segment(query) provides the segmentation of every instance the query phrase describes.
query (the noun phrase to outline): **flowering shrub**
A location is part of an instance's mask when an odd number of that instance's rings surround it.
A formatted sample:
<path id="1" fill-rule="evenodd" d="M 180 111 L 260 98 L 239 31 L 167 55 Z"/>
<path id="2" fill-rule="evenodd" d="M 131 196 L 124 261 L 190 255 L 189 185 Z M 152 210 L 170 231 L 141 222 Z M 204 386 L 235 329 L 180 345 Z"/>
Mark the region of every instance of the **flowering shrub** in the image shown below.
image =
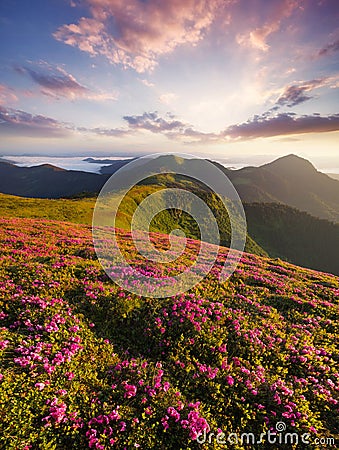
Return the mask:
<path id="1" fill-rule="evenodd" d="M 140 298 L 118 287 L 107 277 L 94 257 L 89 227 L 58 222 L 22 219 L 1 219 L 0 350 L 2 361 L 0 379 L 1 417 L 1 449 L 63 449 L 80 448 L 107 449 L 150 449 L 248 448 L 240 444 L 226 447 L 216 442 L 200 444 L 196 440 L 200 433 L 221 430 L 226 433 L 263 432 L 274 429 L 279 420 L 287 424 L 287 431 L 338 438 L 339 385 L 337 336 L 339 331 L 338 317 L 339 279 L 334 276 L 300 268 L 282 262 L 246 254 L 230 280 L 219 285 L 217 277 L 227 249 L 221 249 L 217 262 L 206 279 L 185 294 L 163 299 Z M 191 265 L 194 251 L 200 244 L 189 239 L 187 251 L 178 266 Z M 128 233 L 120 231 L 120 241 L 131 259 L 135 257 Z M 158 247 L 168 244 L 167 238 L 154 234 L 152 238 Z M 142 261 L 146 272 L 157 273 L 155 268 Z"/>

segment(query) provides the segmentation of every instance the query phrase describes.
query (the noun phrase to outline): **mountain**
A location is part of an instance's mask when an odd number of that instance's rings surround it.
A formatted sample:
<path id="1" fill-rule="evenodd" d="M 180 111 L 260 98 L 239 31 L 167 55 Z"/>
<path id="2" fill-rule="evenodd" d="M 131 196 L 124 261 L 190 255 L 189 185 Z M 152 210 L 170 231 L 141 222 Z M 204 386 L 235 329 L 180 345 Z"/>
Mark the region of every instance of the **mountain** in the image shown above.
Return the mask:
<path id="1" fill-rule="evenodd" d="M 18 167 L 12 164 L 4 162 L 0 162 L 0 192 L 15 195 L 29 197 L 52 198 L 66 197 L 85 192 L 88 193 L 98 192 L 106 180 L 108 176 L 71 170 L 67 170 L 47 164 L 31 167 Z"/>
<path id="2" fill-rule="evenodd" d="M 331 178 L 336 179 L 334 180 L 339 180 L 339 174 L 337 173 L 329 173 L 325 174 L 327 175 Z"/>
<path id="3" fill-rule="evenodd" d="M 244 202 L 277 203 L 282 203 L 306 212 L 316 217 L 322 218 L 336 222 L 339 222 L 339 181 L 331 178 L 325 174 L 318 172 L 310 162 L 304 159 L 294 155 L 289 155 L 259 167 L 246 167 L 239 170 L 226 172 L 229 177 L 235 186 L 240 196 Z"/>
<path id="4" fill-rule="evenodd" d="M 161 174 L 145 180 L 142 184 L 159 184 L 179 187 L 183 186 L 190 189 L 207 189 L 202 183 L 189 181 L 178 175 L 166 175 L 166 171 L 171 170 L 175 172 L 187 168 L 194 168 L 195 173 L 203 175 L 205 170 L 204 161 L 199 159 L 185 159 L 175 156 L 164 155 L 152 160 L 141 158 L 139 164 L 130 169 L 127 164 L 131 160 L 119 160 L 108 166 L 101 169 L 102 175 L 84 172 L 63 170 L 47 164 L 30 168 L 18 167 L 12 164 L 0 162 L 0 192 L 29 197 L 47 197 L 56 198 L 66 196 L 72 196 L 84 192 L 99 192 L 111 174 L 121 169 L 118 177 L 119 181 L 118 185 L 125 186 L 137 175 L 147 177 L 155 170 Z M 294 155 L 289 155 L 259 167 L 247 167 L 237 170 L 230 170 L 217 163 L 213 163 L 227 175 L 234 185 L 242 200 L 247 203 L 281 203 L 308 213 L 316 217 L 339 223 L 339 181 L 317 171 L 309 161 Z"/>
<path id="5" fill-rule="evenodd" d="M 121 159 L 117 160 L 107 159 L 97 159 L 90 157 L 89 157 L 82 160 L 89 163 L 102 164 L 109 164 L 109 166 L 105 166 L 101 168 L 100 172 L 103 174 L 113 173 L 121 167 L 130 162 L 136 159 L 137 158 L 127 159 Z"/>
<path id="6" fill-rule="evenodd" d="M 219 169 L 225 173 L 232 182 L 244 202 L 277 203 L 282 203 L 308 213 L 316 217 L 325 219 L 335 222 L 339 222 L 339 181 L 332 178 L 316 170 L 314 166 L 308 161 L 295 155 L 289 155 L 259 167 L 247 167 L 237 170 L 230 170 L 218 163 L 212 161 Z M 174 156 L 163 155 L 154 160 L 140 159 L 140 167 L 123 170 L 120 178 L 121 184 L 127 183 L 137 173 L 146 176 L 154 169 L 161 169 L 162 174 L 143 182 L 143 184 L 166 183 L 165 176 L 166 170 L 170 169 L 175 171 L 189 167 L 194 168 L 196 173 L 204 173 L 204 161 L 197 159 L 185 159 Z M 122 167 L 126 165 L 128 161 L 123 161 L 121 166 L 114 164 L 101 169 L 102 173 L 112 174 Z M 176 176 L 175 180 L 178 187 L 183 183 L 183 177 Z M 201 183 L 196 183 L 197 186 L 202 187 Z"/>
<path id="7" fill-rule="evenodd" d="M 253 203 L 244 205 L 247 219 L 247 230 L 252 239 L 272 257 L 278 257 L 282 259 L 304 267 L 307 267 L 339 275 L 339 260 L 338 256 L 339 242 L 339 225 L 323 219 L 319 219 L 293 208 L 280 204 L 267 204 Z"/>

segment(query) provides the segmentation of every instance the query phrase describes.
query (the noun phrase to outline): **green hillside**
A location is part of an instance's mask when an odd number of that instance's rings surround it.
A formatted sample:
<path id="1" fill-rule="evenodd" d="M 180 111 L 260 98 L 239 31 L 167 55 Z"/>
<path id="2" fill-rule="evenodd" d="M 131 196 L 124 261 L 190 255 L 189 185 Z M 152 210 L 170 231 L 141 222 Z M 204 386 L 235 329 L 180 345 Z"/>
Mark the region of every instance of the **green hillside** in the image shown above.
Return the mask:
<path id="1" fill-rule="evenodd" d="M 77 223 L 91 224 L 95 198 L 67 199 L 51 199 L 29 198 L 20 197 L 4 194 L 0 194 L 0 209 L 2 218 L 3 217 L 36 218 L 55 220 Z"/>
<path id="2" fill-rule="evenodd" d="M 339 225 L 313 217 L 288 206 L 276 204 L 257 204 L 244 204 L 247 220 L 248 236 L 246 250 L 251 253 L 266 256 L 277 257 L 295 264 L 339 275 L 338 253 L 339 243 Z M 39 218 L 86 224 L 91 225 L 95 198 L 61 199 L 30 199 L 0 194 L 1 210 L 1 216 L 6 217 Z M 200 233 L 193 219 L 185 213 L 179 214 L 174 210 L 166 210 L 156 216 L 151 223 L 150 230 L 167 234 L 178 228 L 182 230 L 187 237 L 200 239 Z M 117 227 L 129 230 L 133 213 L 142 200 L 152 193 L 158 190 L 159 186 L 147 185 L 134 188 L 126 197 L 117 215 Z M 219 225 L 222 245 L 228 246 L 230 242 L 230 229 L 228 216 L 220 206 L 220 201 L 215 195 L 200 191 L 200 196 L 214 211 Z M 159 201 L 159 210 L 163 205 Z"/>
<path id="3" fill-rule="evenodd" d="M 150 224 L 150 231 L 168 234 L 175 229 L 179 229 L 183 231 L 187 237 L 195 239 L 200 239 L 200 233 L 197 225 L 195 221 L 189 214 L 172 209 L 164 210 L 165 202 L 160 194 L 157 206 L 157 210 L 161 211 Z M 131 220 L 135 210 L 146 197 L 166 187 L 177 187 L 176 183 L 169 183 L 168 175 L 163 181 L 162 185 L 160 181 L 157 185 L 143 185 L 134 187 L 126 196 L 121 205 L 118 211 L 117 218 L 117 226 L 130 231 Z M 195 195 L 199 196 L 215 215 L 219 230 L 220 236 L 220 244 L 224 246 L 229 246 L 231 241 L 231 229 L 228 214 L 223 205 L 221 200 L 216 194 L 207 192 L 200 190 L 194 190 Z M 263 256 L 268 255 L 248 234 L 245 248 L 247 252 Z M 187 181 L 184 185 L 180 184 L 181 188 L 193 188 Z M 224 200 L 227 207 L 232 208 L 231 202 Z"/>
<path id="4" fill-rule="evenodd" d="M 76 223 L 91 224 L 95 198 L 63 199 L 39 199 L 25 198 L 1 194 L 0 193 L 1 211 L 3 217 L 40 218 L 64 221 Z M 157 215 L 151 224 L 151 231 L 169 234 L 173 229 L 180 229 L 189 237 L 199 239 L 200 234 L 195 222 L 191 217 L 184 213 L 178 216 L 175 211 L 165 210 Z M 133 213 L 142 200 L 159 189 L 157 186 L 150 185 L 148 186 L 138 186 L 129 192 L 120 207 L 117 216 L 116 226 L 124 229 L 129 230 Z M 210 196 L 202 192 L 201 195 L 211 207 L 218 217 L 218 221 L 221 239 L 221 245 L 227 246 L 230 245 L 231 234 L 227 213 L 221 213 L 219 207 L 221 203 L 217 201 L 215 196 Z M 246 251 L 263 256 L 268 254 L 248 235 L 246 246 Z M 159 211 L 164 206 L 159 202 Z M 110 209 L 107 213 L 110 221 Z"/>

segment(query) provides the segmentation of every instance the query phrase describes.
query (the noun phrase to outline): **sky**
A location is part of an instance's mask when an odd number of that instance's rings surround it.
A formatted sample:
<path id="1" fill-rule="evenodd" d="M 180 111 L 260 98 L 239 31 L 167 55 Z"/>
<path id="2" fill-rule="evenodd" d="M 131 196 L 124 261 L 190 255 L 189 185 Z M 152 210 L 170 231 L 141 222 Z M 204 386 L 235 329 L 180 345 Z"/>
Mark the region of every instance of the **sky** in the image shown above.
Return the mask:
<path id="1" fill-rule="evenodd" d="M 308 158 L 320 168 L 339 168 L 339 0 L 47 0 L 0 0 L 0 155 L 53 155 L 127 156 L 159 152 L 178 152 L 213 157 L 227 161 L 255 163 L 292 153 Z"/>

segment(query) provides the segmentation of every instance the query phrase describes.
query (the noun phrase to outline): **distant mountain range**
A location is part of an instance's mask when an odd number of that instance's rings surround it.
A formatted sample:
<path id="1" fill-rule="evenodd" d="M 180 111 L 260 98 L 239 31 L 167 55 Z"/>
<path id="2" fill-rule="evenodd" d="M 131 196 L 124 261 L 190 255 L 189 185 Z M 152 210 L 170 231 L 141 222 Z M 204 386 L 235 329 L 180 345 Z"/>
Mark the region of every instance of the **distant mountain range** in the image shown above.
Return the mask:
<path id="1" fill-rule="evenodd" d="M 47 198 L 55 198 L 68 197 L 83 193 L 89 194 L 99 192 L 108 177 L 107 175 L 101 175 L 92 173 L 62 169 L 52 165 L 46 164 L 30 167 L 19 167 L 10 163 L 0 161 L 0 192 L 15 195 L 26 197 Z"/>
<path id="2" fill-rule="evenodd" d="M 231 180 L 243 201 L 247 203 L 278 203 L 287 205 L 308 213 L 316 217 L 339 223 L 339 181 L 317 171 L 309 161 L 294 155 L 289 155 L 259 167 L 247 167 L 237 170 L 230 170 L 219 164 L 215 163 Z M 115 172 L 128 163 L 131 159 L 114 161 L 110 166 L 103 167 L 100 174 L 65 170 L 46 164 L 29 168 L 19 167 L 7 162 L 0 162 L 0 192 L 10 194 L 27 197 L 54 198 L 67 197 L 85 193 L 98 193 L 111 174 Z M 153 167 L 161 167 L 164 174 L 167 168 L 174 170 L 186 164 L 195 164 L 199 170 L 199 163 L 203 169 L 203 163 L 199 160 L 181 160 L 177 157 L 165 155 L 153 160 L 151 164 L 145 164 L 145 160 L 141 160 L 140 166 L 134 170 L 147 176 L 147 172 Z M 122 183 L 127 180 L 129 172 L 126 170 L 121 177 Z M 153 184 L 156 180 L 153 176 L 147 183 Z"/>
<path id="3" fill-rule="evenodd" d="M 272 202 L 285 204 L 306 212 L 316 217 L 322 218 L 336 222 L 339 222 L 339 181 L 331 178 L 325 174 L 318 172 L 310 162 L 304 159 L 294 155 L 290 155 L 278 159 L 271 163 L 258 167 L 248 167 L 235 171 L 228 171 L 227 174 L 235 186 L 241 198 L 246 202 L 258 202 L 263 203 Z"/>

